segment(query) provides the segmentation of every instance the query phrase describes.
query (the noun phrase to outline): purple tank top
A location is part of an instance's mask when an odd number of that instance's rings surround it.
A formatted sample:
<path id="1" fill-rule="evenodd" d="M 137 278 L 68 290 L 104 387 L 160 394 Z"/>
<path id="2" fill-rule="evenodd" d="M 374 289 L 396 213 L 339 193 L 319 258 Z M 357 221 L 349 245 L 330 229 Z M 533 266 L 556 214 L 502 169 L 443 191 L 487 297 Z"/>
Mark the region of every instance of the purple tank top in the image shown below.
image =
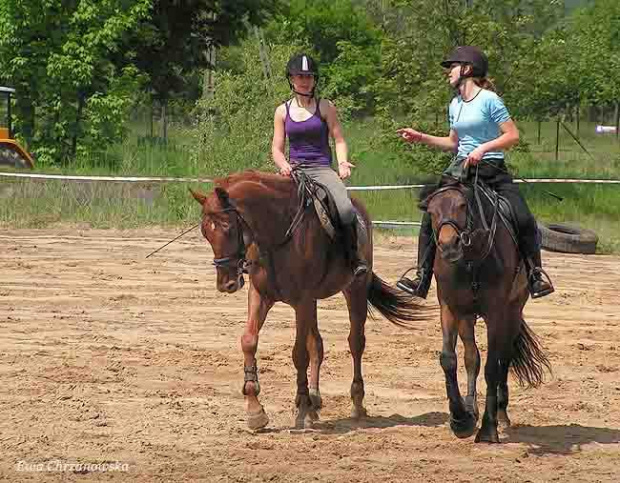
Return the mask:
<path id="1" fill-rule="evenodd" d="M 319 106 L 321 100 L 317 99 L 315 112 L 308 120 L 297 122 L 291 119 L 289 107 L 291 101 L 286 102 L 285 133 L 289 140 L 289 159 L 292 164 L 297 164 L 301 163 L 311 165 L 330 166 L 332 161 L 332 155 L 329 143 L 329 129 L 326 121 L 321 118 Z"/>

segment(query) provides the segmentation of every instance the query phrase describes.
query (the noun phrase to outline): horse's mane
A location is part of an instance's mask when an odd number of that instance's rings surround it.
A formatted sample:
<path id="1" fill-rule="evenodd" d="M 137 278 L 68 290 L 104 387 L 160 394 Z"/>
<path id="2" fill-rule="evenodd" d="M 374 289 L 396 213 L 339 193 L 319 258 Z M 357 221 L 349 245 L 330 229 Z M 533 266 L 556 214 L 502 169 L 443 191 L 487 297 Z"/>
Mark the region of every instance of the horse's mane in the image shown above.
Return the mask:
<path id="1" fill-rule="evenodd" d="M 226 177 L 215 179 L 214 182 L 216 186 L 229 190 L 244 184 L 246 188 L 253 185 L 255 189 L 262 189 L 268 191 L 275 198 L 289 197 L 293 190 L 294 184 L 290 178 L 277 174 L 262 172 L 254 170 L 247 170 L 240 172 L 234 173 Z"/>

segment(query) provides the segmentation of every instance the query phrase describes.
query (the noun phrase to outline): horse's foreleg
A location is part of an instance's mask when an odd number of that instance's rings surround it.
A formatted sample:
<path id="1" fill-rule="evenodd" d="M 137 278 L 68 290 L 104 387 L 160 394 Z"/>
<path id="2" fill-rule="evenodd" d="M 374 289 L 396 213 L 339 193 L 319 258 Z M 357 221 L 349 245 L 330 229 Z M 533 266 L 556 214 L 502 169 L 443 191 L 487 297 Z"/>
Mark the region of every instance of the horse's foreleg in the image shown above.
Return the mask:
<path id="1" fill-rule="evenodd" d="M 268 423 L 269 419 L 258 399 L 260 388 L 258 377 L 257 361 L 255 356 L 258 344 L 258 336 L 268 312 L 273 305 L 273 300 L 263 298 L 254 287 L 250 281 L 248 300 L 248 318 L 246 323 L 245 330 L 241 338 L 241 344 L 244 355 L 244 383 L 242 392 L 244 396 L 248 425 L 250 429 L 255 430 L 265 427 Z"/>
<path id="2" fill-rule="evenodd" d="M 509 363 L 499 363 L 500 370 L 497 395 L 498 413 L 497 412 L 498 425 L 505 428 L 510 427 L 511 423 L 507 413 L 507 409 L 509 401 L 509 392 L 507 378 L 508 380 Z"/>
<path id="3" fill-rule="evenodd" d="M 323 341 L 319 332 L 316 314 L 316 304 L 314 317 L 310 321 L 314 323 L 310 328 L 307 338 L 306 344 L 310 359 L 310 372 L 309 395 L 312 408 L 309 414 L 311 420 L 319 420 L 319 412 L 322 407 L 322 400 L 319 387 L 320 369 L 323 359 L 324 354 Z"/>
<path id="4" fill-rule="evenodd" d="M 350 331 L 348 339 L 350 349 L 353 361 L 353 379 L 351 387 L 351 397 L 353 406 L 351 415 L 354 419 L 365 417 L 367 413 L 363 403 L 365 393 L 362 372 L 362 358 L 365 347 L 365 324 L 367 317 L 367 288 L 362 280 L 356 280 L 343 292 L 348 306 L 350 322 Z"/>
<path id="5" fill-rule="evenodd" d="M 441 305 L 441 318 L 443 342 L 442 351 L 440 357 L 440 363 L 445 375 L 447 396 L 449 400 L 450 418 L 450 425 L 452 430 L 457 437 L 462 438 L 471 436 L 475 430 L 476 422 L 473 416 L 466 409 L 458 386 L 457 369 L 457 355 L 455 350 L 458 334 L 459 319 L 454 315 L 447 305 Z"/>
<path id="6" fill-rule="evenodd" d="M 467 411 L 471 413 L 477 422 L 479 415 L 479 411 L 477 401 L 477 392 L 476 388 L 477 380 L 480 370 L 480 354 L 476 343 L 475 334 L 475 318 L 461 320 L 458 328 L 460 337 L 464 346 L 464 357 L 468 380 L 467 387 L 467 395 L 465 399 L 465 404 Z"/>
<path id="7" fill-rule="evenodd" d="M 312 329 L 317 323 L 317 317 L 316 300 L 312 299 L 300 303 L 295 306 L 296 320 L 296 337 L 292 356 L 297 372 L 297 393 L 295 402 L 297 409 L 295 424 L 296 429 L 304 429 L 307 417 L 311 421 L 310 413 L 313 411 L 313 407 L 308 386 L 308 367 L 310 363 L 310 353 L 308 345 L 308 339 L 311 335 Z M 316 379 L 318 385 L 318 364 L 317 366 Z"/>

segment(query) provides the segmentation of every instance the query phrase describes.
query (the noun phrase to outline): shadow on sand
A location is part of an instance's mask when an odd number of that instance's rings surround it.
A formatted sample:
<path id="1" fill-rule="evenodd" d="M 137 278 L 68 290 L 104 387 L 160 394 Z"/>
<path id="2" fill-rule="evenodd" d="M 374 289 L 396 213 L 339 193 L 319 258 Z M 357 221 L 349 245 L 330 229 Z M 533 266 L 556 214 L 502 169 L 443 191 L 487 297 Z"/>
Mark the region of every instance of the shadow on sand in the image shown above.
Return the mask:
<path id="1" fill-rule="evenodd" d="M 528 452 L 535 455 L 556 454 L 570 454 L 581 450 L 582 446 L 589 443 L 610 444 L 620 443 L 620 429 L 591 427 L 573 424 L 569 425 L 541 426 L 516 425 L 503 431 L 509 438 L 502 441 L 512 443 L 522 443 L 529 446 Z"/>
<path id="2" fill-rule="evenodd" d="M 376 428 L 381 429 L 399 426 L 414 426 L 435 427 L 443 425 L 448 421 L 449 414 L 440 412 L 431 412 L 412 417 L 407 417 L 397 414 L 386 417 L 382 416 L 370 416 L 357 420 L 358 419 L 345 418 L 327 421 L 316 421 L 310 430 L 326 434 L 342 434 L 362 429 Z"/>

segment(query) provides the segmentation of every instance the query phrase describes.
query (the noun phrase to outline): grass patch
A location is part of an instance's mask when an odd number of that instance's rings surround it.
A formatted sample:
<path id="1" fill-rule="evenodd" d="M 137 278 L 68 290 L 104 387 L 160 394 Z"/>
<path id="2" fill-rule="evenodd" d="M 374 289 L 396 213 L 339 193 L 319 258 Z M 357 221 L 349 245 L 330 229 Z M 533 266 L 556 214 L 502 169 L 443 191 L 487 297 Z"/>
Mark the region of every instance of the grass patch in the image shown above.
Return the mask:
<path id="1" fill-rule="evenodd" d="M 188 184 L 144 184 L 18 180 L 6 178 L 0 181 L 0 223 L 6 226 L 23 227 L 42 227 L 61 222 L 76 222 L 102 228 L 132 228 L 151 225 L 173 226 L 193 224 L 199 217 L 198 207 L 187 191 Z M 511 152 L 507 160 L 516 175 L 528 178 L 575 178 L 620 179 L 620 144 L 614 135 L 595 135 L 593 123 L 580 123 L 580 140 L 590 154 L 586 153 L 565 130 L 561 130 L 558 160 L 555 159 L 555 123 L 543 123 L 539 145 L 537 123 L 521 122 L 519 126 L 528 149 Z M 144 176 L 209 177 L 215 172 L 197 153 L 196 132 L 186 128 L 171 126 L 169 142 L 165 143 L 140 135 L 138 129 L 121 144 L 110 146 L 98 155 L 81 159 L 69 166 L 37 166 L 37 172 L 61 174 Z M 542 222 L 573 222 L 597 232 L 600 238 L 599 250 L 604 253 L 620 253 L 620 185 L 566 184 L 533 184 L 520 186 L 534 213 Z M 405 156 L 389 137 L 372 121 L 357 121 L 344 126 L 353 162 L 357 165 L 349 185 L 407 184 L 436 181 L 437 177 L 425 173 L 411 155 Z M 364 202 L 375 220 L 419 221 L 418 190 L 359 191 L 352 194 Z M 230 167 L 230 172 L 252 166 L 255 160 L 248 160 L 247 166 L 236 164 Z M 564 197 L 559 203 L 545 193 L 545 189 Z M 218 168 L 226 165 L 227 153 L 224 149 Z M 190 185 L 208 192 L 211 185 Z M 229 145 L 230 159 L 236 159 L 232 153 L 238 147 Z M 418 232 L 415 228 L 397 232 L 403 234 Z M 569 128 L 576 133 L 576 125 Z"/>

